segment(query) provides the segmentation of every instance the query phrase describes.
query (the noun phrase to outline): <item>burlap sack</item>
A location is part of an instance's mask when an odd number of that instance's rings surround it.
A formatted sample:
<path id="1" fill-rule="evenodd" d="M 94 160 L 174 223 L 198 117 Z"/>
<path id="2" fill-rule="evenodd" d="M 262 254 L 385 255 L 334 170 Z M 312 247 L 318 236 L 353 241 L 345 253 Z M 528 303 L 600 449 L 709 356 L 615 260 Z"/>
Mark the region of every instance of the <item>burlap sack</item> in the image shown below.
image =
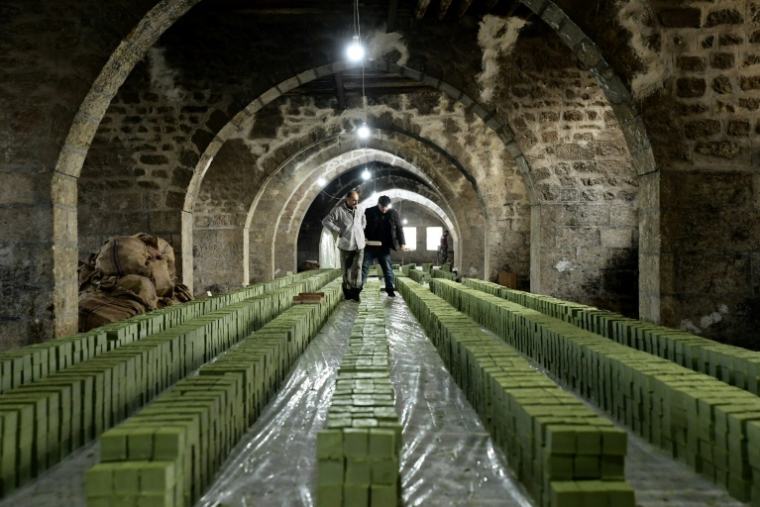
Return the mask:
<path id="1" fill-rule="evenodd" d="M 151 279 L 137 275 L 127 275 L 116 280 L 115 287 L 116 291 L 129 291 L 140 297 L 145 303 L 146 310 L 151 311 L 157 309 L 159 298 L 156 292 L 156 288 Z"/>
<path id="2" fill-rule="evenodd" d="M 145 243 L 152 258 L 166 261 L 167 266 L 170 279 L 173 282 L 176 276 L 175 255 L 172 246 L 167 241 L 162 238 L 144 233 L 138 233 L 133 236 L 138 238 Z"/>
<path id="3" fill-rule="evenodd" d="M 161 297 L 172 297 L 174 288 L 173 279 L 168 270 L 167 262 L 163 259 L 155 259 L 148 262 L 151 269 L 152 275 L 151 279 L 155 285 L 156 294 Z"/>
<path id="4" fill-rule="evenodd" d="M 104 276 L 116 276 L 120 277 L 131 274 L 149 277 L 151 276 L 151 271 L 148 263 L 150 256 L 147 246 L 140 239 L 130 236 L 114 237 L 109 240 L 104 244 L 99 253 L 96 260 L 96 268 L 103 272 Z"/>
<path id="5" fill-rule="evenodd" d="M 145 313 L 143 304 L 134 299 L 140 297 L 126 291 L 116 291 L 110 295 L 100 292 L 84 293 L 79 300 L 79 332 L 85 332 L 98 327 Z"/>
<path id="6" fill-rule="evenodd" d="M 191 301 L 194 299 L 192 294 L 187 286 L 183 284 L 179 283 L 174 285 L 174 299 L 179 302 L 184 302 Z"/>

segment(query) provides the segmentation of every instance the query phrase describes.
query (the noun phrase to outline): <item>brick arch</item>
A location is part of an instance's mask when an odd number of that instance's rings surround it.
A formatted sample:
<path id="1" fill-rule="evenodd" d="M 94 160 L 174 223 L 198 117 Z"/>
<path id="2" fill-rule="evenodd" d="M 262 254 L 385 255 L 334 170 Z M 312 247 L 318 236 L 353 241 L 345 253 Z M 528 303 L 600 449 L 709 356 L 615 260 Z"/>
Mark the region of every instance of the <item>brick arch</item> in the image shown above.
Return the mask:
<path id="1" fill-rule="evenodd" d="M 289 159 L 278 169 L 277 173 L 288 173 L 300 168 L 307 168 L 308 173 L 299 172 L 298 178 L 272 175 L 254 198 L 248 217 L 245 234 L 246 243 L 245 251 L 250 252 L 250 276 L 252 280 L 271 276 L 278 271 L 292 271 L 295 267 L 295 249 L 298 228 L 282 217 L 294 217 L 298 224 L 320 189 L 316 182 L 320 176 L 330 179 L 372 159 L 364 157 L 351 158 L 358 145 L 354 135 L 348 134 L 318 144 Z M 469 228 L 461 233 L 471 247 L 466 258 L 459 257 L 464 268 L 469 272 L 482 274 L 488 266 L 487 234 L 489 223 L 485 203 L 457 168 L 416 139 L 406 137 L 398 132 L 375 131 L 368 143 L 370 148 L 391 153 L 400 158 L 405 159 L 427 175 L 434 184 L 433 188 L 451 208 L 452 214 L 459 223 L 469 223 Z M 277 250 L 276 238 L 286 238 L 290 230 L 295 231 L 292 237 L 292 244 Z M 254 215 L 259 223 L 268 224 L 263 232 L 252 230 Z M 269 197 L 274 194 L 288 196 L 284 199 Z"/>

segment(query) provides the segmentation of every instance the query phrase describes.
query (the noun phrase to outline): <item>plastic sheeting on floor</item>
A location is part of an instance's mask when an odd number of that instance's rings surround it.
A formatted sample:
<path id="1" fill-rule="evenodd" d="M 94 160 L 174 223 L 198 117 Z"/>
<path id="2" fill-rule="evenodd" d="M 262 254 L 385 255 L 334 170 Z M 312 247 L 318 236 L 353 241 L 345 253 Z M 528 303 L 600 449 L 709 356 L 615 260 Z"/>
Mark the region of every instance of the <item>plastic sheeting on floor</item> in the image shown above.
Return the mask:
<path id="1" fill-rule="evenodd" d="M 499 456 L 473 410 L 444 367 L 435 350 L 401 298 L 385 300 L 392 365 L 391 377 L 396 390 L 397 406 L 402 419 L 404 444 L 401 469 L 404 505 L 492 505 L 526 507 L 530 505 L 507 474 L 503 459 Z M 343 303 L 300 358 L 283 387 L 235 450 L 212 487 L 199 503 L 201 507 L 228 506 L 232 507 L 275 506 L 311 507 L 316 505 L 316 434 L 323 427 L 334 388 L 335 375 L 340 364 L 356 314 L 356 304 Z M 371 281 L 365 290 L 379 290 L 379 284 Z"/>

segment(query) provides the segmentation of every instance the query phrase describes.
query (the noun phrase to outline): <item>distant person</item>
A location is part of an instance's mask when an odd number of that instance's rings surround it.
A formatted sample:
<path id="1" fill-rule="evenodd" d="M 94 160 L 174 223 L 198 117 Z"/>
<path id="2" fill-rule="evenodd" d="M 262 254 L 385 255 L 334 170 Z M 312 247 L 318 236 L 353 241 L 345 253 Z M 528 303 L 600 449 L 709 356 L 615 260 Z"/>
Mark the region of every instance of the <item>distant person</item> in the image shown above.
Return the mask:
<path id="1" fill-rule="evenodd" d="M 395 210 L 390 209 L 391 200 L 387 195 L 379 196 L 377 206 L 369 208 L 365 211 L 366 220 L 365 233 L 367 244 L 364 254 L 364 258 L 362 270 L 362 287 L 366 281 L 368 270 L 376 258 L 382 269 L 385 281 L 385 292 L 391 297 L 395 297 L 394 286 L 394 277 L 392 267 L 390 249 L 405 251 L 405 239 L 399 215 Z"/>
<path id="2" fill-rule="evenodd" d="M 440 244 L 441 264 L 442 265 L 446 264 L 448 257 L 448 252 L 449 246 L 448 242 L 449 236 L 447 230 L 444 230 L 442 236 L 440 240 Z"/>
<path id="3" fill-rule="evenodd" d="M 359 201 L 359 195 L 356 191 L 352 191 L 347 194 L 344 202 L 335 208 L 322 222 L 323 226 L 338 236 L 338 248 L 340 252 L 340 259 L 343 281 L 342 286 L 345 299 L 359 302 L 364 279 L 360 277 L 362 271 L 362 267 L 365 245 L 365 238 L 364 229 L 366 225 L 365 215 L 357 210 L 357 205 Z"/>

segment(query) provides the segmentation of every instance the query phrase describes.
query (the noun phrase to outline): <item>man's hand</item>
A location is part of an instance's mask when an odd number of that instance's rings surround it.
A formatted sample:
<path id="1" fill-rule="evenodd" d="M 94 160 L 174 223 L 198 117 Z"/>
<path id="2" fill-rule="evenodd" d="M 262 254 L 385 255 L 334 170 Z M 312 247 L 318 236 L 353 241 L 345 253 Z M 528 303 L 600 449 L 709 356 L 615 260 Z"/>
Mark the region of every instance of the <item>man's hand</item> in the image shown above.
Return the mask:
<path id="1" fill-rule="evenodd" d="M 406 250 L 406 246 L 402 244 L 401 246 L 400 244 L 400 251 L 404 251 Z"/>

